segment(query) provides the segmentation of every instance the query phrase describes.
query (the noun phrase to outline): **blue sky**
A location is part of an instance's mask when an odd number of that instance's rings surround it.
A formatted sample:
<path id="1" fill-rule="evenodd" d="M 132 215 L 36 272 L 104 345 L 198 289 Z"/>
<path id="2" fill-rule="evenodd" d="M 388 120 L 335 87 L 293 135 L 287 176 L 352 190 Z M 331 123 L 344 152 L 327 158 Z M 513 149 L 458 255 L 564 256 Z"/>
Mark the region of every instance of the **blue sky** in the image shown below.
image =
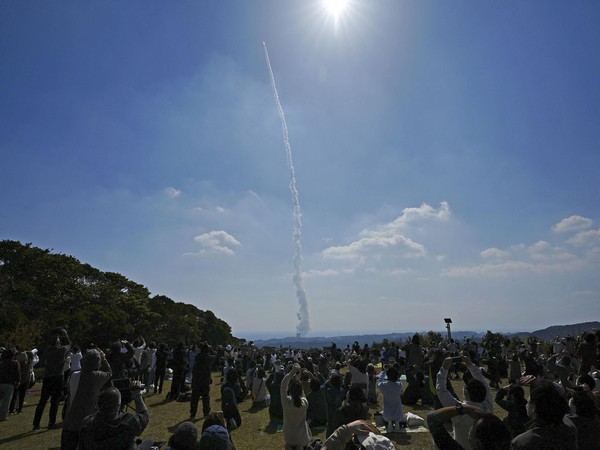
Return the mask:
<path id="1" fill-rule="evenodd" d="M 285 148 L 262 46 L 266 42 L 287 124 L 302 215 L 302 274 L 309 307 L 311 334 L 442 329 L 448 315 L 459 329 L 527 330 L 600 318 L 600 5 L 596 2 L 528 1 L 481 2 L 377 1 L 351 0 L 336 20 L 319 0 L 256 0 L 250 1 L 0 2 L 0 187 L 2 191 L 0 236 L 71 255 L 102 270 L 118 272 L 158 293 L 212 311 L 232 325 L 235 336 L 251 332 L 296 332 L 298 303 L 293 282 L 294 218 Z"/>

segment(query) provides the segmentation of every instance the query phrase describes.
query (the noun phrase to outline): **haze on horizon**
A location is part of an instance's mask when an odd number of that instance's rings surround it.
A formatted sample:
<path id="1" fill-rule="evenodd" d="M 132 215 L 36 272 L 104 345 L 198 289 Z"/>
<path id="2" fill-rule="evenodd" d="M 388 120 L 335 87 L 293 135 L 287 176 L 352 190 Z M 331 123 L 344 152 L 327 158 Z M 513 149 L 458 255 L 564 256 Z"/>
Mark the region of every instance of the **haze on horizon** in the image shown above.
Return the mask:
<path id="1" fill-rule="evenodd" d="M 353 0 L 334 18 L 319 0 L 161 3 L 153 0 L 124 2 L 4 2 L 0 7 L 0 84 L 0 180 L 2 215 L 0 239 L 12 239 L 71 255 L 102 270 L 118 272 L 160 294 L 212 311 L 232 326 L 234 335 L 296 329 L 298 305 L 292 280 L 294 215 L 289 190 L 289 175 L 261 43 L 266 42 L 289 132 L 302 215 L 302 267 L 312 331 L 443 330 L 443 317 L 452 317 L 456 329 L 533 330 L 553 325 L 583 322 L 600 318 L 600 86 L 600 4 L 510 0 L 500 3 L 379 1 Z"/>

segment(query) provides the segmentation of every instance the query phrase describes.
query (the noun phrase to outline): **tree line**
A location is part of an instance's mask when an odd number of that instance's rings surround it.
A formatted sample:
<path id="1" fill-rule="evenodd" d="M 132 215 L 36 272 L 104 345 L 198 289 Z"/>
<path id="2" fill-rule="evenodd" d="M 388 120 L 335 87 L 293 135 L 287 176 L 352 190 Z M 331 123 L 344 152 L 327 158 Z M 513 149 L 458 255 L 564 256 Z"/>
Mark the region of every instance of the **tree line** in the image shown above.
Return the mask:
<path id="1" fill-rule="evenodd" d="M 0 345 L 18 345 L 24 348 L 31 348 L 42 345 L 49 332 L 58 327 L 67 328 L 72 341 L 81 345 L 92 343 L 104 348 L 118 338 L 132 338 L 141 334 L 149 341 L 164 342 L 172 345 L 182 341 L 188 343 L 206 341 L 212 345 L 234 341 L 230 326 L 211 312 L 201 310 L 193 305 L 175 301 L 164 295 L 151 296 L 148 289 L 118 273 L 101 271 L 70 256 L 9 240 L 2 240 L 0 244 Z"/>

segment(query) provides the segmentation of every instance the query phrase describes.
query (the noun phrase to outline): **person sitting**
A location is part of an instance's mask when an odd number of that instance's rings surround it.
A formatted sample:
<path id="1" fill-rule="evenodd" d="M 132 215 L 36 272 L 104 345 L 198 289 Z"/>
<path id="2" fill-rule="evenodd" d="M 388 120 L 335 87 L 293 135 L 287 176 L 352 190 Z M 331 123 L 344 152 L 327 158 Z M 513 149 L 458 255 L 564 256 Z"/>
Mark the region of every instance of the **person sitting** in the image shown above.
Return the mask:
<path id="1" fill-rule="evenodd" d="M 230 434 L 227 430 L 223 412 L 216 412 L 214 413 L 210 413 L 204 420 L 202 428 L 202 433 L 198 448 L 200 450 L 236 450 Z"/>
<path id="2" fill-rule="evenodd" d="M 403 388 L 400 379 L 400 373 L 397 366 L 393 365 L 383 370 L 379 376 L 379 380 L 377 385 L 383 396 L 383 418 L 387 425 L 387 433 L 399 432 L 401 427 L 406 427 L 406 418 L 404 414 L 401 397 Z"/>
<path id="3" fill-rule="evenodd" d="M 137 382 L 132 383 L 133 396 L 135 403 L 135 413 L 121 413 L 121 393 L 114 387 L 108 387 L 101 392 L 98 398 L 98 411 L 84 418 L 80 432 L 79 450 L 132 450 L 138 448 L 135 440 L 137 436 L 141 435 L 149 422 L 149 415 L 141 394 L 141 385 Z"/>
<path id="4" fill-rule="evenodd" d="M 341 406 L 334 412 L 334 420 L 335 428 L 359 419 L 366 420 L 369 416 L 369 409 L 366 401 L 366 397 L 360 385 L 352 385 L 346 396 L 346 400 L 343 401 Z"/>
<path id="5" fill-rule="evenodd" d="M 226 376 L 226 382 L 221 387 L 221 408 L 224 414 L 224 415 L 229 432 L 230 431 L 241 426 L 242 422 L 242 418 L 239 411 L 238 404 L 238 398 L 240 390 L 237 380 L 238 375 L 236 370 L 228 370 Z"/>
<path id="6" fill-rule="evenodd" d="M 311 427 L 317 427 L 326 426 L 327 422 L 327 404 L 324 392 L 321 389 L 321 384 L 317 378 L 313 378 L 310 382 L 310 386 L 311 392 L 308 393 L 307 398 L 308 401 L 307 418 Z"/>
<path id="7" fill-rule="evenodd" d="M 295 376 L 300 373 L 300 366 L 296 362 L 292 367 L 290 372 L 285 375 L 282 381 L 280 389 L 284 420 L 283 429 L 283 434 L 287 450 L 298 447 L 302 448 L 308 445 L 312 438 L 312 433 L 306 421 L 306 414 L 308 407 L 308 402 L 304 394 L 301 383 Z"/>
<path id="8" fill-rule="evenodd" d="M 485 413 L 493 413 L 493 403 L 491 397 L 490 390 L 481 371 L 477 366 L 473 364 L 470 358 L 466 356 L 462 356 L 462 361 L 466 366 L 471 377 L 466 384 L 464 390 L 465 401 L 461 404 L 467 404 L 478 407 Z M 445 359 L 437 375 L 436 384 L 436 392 L 441 403 L 444 407 L 455 406 L 461 402 L 448 391 L 447 386 L 448 369 L 455 363 L 453 356 Z M 470 429 L 473 424 L 473 418 L 468 415 L 459 415 L 452 418 L 453 432 L 453 438 L 464 448 L 468 450 L 472 449 L 468 439 Z"/>
<path id="9" fill-rule="evenodd" d="M 526 408 L 527 400 L 525 399 L 524 388 L 518 385 L 512 384 L 507 387 L 499 390 L 496 395 L 495 402 L 502 408 L 508 412 L 508 414 L 504 421 L 513 438 L 522 433 L 526 430 L 525 426 L 529 419 Z"/>
<path id="10" fill-rule="evenodd" d="M 580 450 L 586 449 L 595 450 L 600 450 L 600 418 L 597 413 L 594 402 L 587 392 L 579 390 L 574 392 L 572 400 L 575 412 L 567 415 L 566 418 L 574 424 L 578 431 L 578 446 Z"/>
<path id="11" fill-rule="evenodd" d="M 527 431 L 515 437 L 510 447 L 515 450 L 522 449 L 556 448 L 565 449 L 577 449 L 577 430 L 571 421 L 563 420 L 565 415 L 569 410 L 567 401 L 559 392 L 557 388 L 553 383 L 543 380 L 534 380 L 531 387 L 531 393 L 529 403 L 529 415 L 532 421 L 527 424 Z"/>
<path id="12" fill-rule="evenodd" d="M 469 448 L 476 450 L 509 450 L 511 442 L 511 436 L 505 424 L 497 417 L 490 413 L 485 413 L 478 407 L 465 403 L 457 403 L 455 406 L 444 407 L 429 413 L 427 417 L 428 426 L 437 447 L 446 450 L 462 450 L 466 448 L 452 438 L 446 429 L 444 423 L 450 420 L 466 415 L 471 418 L 472 424 L 469 430 Z"/>
<path id="13" fill-rule="evenodd" d="M 346 392 L 342 387 L 342 380 L 340 374 L 336 372 L 333 372 L 329 380 L 324 383 L 323 388 L 325 395 L 327 406 L 327 424 L 326 437 L 329 437 L 333 433 L 336 428 L 334 415 L 337 410 L 342 404 L 345 398 Z"/>
<path id="14" fill-rule="evenodd" d="M 193 422 L 187 421 L 180 424 L 174 434 L 169 438 L 167 450 L 196 450 L 198 447 L 198 430 L 196 426 Z"/>

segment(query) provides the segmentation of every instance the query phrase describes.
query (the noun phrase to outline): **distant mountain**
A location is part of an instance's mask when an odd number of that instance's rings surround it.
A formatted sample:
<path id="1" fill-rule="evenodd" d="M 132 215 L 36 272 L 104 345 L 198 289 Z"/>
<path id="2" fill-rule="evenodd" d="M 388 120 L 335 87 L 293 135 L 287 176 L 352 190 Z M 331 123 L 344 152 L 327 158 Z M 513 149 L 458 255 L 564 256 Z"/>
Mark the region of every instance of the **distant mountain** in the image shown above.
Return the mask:
<path id="1" fill-rule="evenodd" d="M 529 333 L 513 333 L 520 336 L 534 336 L 539 339 L 547 341 L 557 336 L 563 337 L 566 336 L 579 336 L 584 332 L 596 330 L 600 329 L 600 322 L 596 321 L 592 322 L 588 322 L 569 325 L 555 325 L 541 330 L 537 330 Z"/>
<path id="2" fill-rule="evenodd" d="M 259 347 L 286 347 L 306 349 L 309 348 L 322 348 L 331 346 L 333 342 L 339 347 L 345 347 L 353 344 L 356 340 L 361 346 L 367 344 L 371 345 L 375 342 L 381 342 L 384 340 L 391 342 L 405 341 L 414 335 L 414 331 L 404 333 L 376 334 L 353 335 L 329 337 L 295 337 L 277 338 L 261 340 L 255 340 L 254 343 Z M 592 331 L 600 328 L 600 322 L 596 321 L 569 325 L 556 325 L 544 329 L 531 332 L 503 333 L 508 337 L 515 336 L 520 336 L 526 338 L 530 336 L 534 336 L 542 340 L 549 340 L 557 336 L 577 336 L 586 331 Z M 482 332 L 466 331 L 452 331 L 452 336 L 458 339 L 462 339 L 466 337 L 478 339 L 482 337 L 486 334 Z M 446 330 L 438 331 L 442 336 L 446 337 Z M 428 331 L 422 331 L 421 334 L 425 335 Z"/>

